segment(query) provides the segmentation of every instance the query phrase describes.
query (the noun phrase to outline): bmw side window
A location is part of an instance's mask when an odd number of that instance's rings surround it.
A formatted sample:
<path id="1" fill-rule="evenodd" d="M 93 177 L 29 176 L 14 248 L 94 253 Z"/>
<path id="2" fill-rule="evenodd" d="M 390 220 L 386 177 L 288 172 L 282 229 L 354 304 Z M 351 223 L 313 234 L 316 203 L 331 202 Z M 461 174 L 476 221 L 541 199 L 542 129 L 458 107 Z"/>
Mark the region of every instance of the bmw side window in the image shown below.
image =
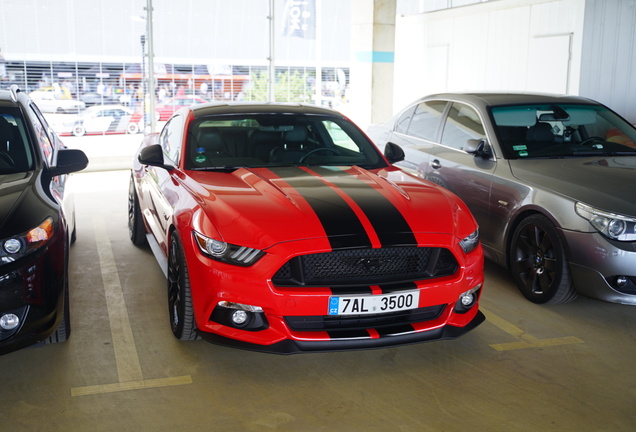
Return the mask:
<path id="1" fill-rule="evenodd" d="M 408 135 L 418 138 L 434 141 L 436 136 L 441 117 L 447 104 L 447 101 L 430 101 L 421 103 L 417 106 L 414 113 L 408 129 Z"/>
<path id="2" fill-rule="evenodd" d="M 54 157 L 54 143 L 52 143 L 48 133 L 48 125 L 39 112 L 35 107 L 31 105 L 32 115 L 28 115 L 31 121 L 35 132 L 37 141 L 42 151 L 43 156 L 49 166 L 51 165 Z"/>
<path id="3" fill-rule="evenodd" d="M 413 113 L 416 107 L 411 107 L 399 117 L 396 123 L 395 132 L 400 133 L 406 134 L 413 115 Z"/>
<path id="4" fill-rule="evenodd" d="M 463 150 L 468 140 L 473 139 L 486 139 L 485 131 L 479 115 L 472 107 L 458 103 L 453 103 L 450 109 L 443 128 L 441 143 L 446 146 L 458 149 Z"/>

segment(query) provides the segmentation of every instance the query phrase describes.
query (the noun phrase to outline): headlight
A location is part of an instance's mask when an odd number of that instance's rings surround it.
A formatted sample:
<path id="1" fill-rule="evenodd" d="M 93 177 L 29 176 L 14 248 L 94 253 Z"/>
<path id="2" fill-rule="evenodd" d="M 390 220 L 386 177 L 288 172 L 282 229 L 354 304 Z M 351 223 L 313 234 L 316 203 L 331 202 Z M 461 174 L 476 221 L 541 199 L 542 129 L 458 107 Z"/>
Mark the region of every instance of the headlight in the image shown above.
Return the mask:
<path id="1" fill-rule="evenodd" d="M 475 249 L 479 243 L 479 229 L 476 229 L 474 232 L 460 241 L 459 244 L 466 254 Z"/>
<path id="2" fill-rule="evenodd" d="M 212 259 L 231 264 L 242 266 L 249 266 L 255 263 L 258 259 L 264 255 L 263 251 L 256 249 L 234 245 L 218 240 L 209 238 L 193 230 L 194 238 L 201 252 Z"/>
<path id="3" fill-rule="evenodd" d="M 606 212 L 606 211 L 599 210 L 581 202 L 576 202 L 576 213 L 583 218 L 589 221 L 591 225 L 603 235 L 611 239 L 621 241 L 636 241 L 636 218 L 628 216 Z"/>
<path id="4" fill-rule="evenodd" d="M 26 232 L 7 239 L 0 240 L 0 262 L 5 263 L 14 261 L 33 251 L 38 249 L 45 245 L 53 236 L 54 232 L 53 218 L 49 217 L 38 226 Z"/>

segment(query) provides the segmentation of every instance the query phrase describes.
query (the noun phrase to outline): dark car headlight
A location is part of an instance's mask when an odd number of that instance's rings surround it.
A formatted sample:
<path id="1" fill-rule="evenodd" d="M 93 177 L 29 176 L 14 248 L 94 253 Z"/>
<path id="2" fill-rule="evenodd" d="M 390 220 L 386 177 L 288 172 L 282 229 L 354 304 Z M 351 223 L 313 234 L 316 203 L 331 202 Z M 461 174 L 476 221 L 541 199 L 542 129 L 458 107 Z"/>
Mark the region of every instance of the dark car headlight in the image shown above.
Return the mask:
<path id="1" fill-rule="evenodd" d="M 608 212 L 597 209 L 581 202 L 576 202 L 576 213 L 583 218 L 589 221 L 592 226 L 603 235 L 611 239 L 621 241 L 636 241 L 636 218 L 628 216 Z"/>
<path id="2" fill-rule="evenodd" d="M 462 239 L 459 243 L 460 247 L 462 248 L 465 253 L 469 253 L 475 249 L 479 243 L 479 229 L 476 230 L 468 236 Z"/>
<path id="3" fill-rule="evenodd" d="M 241 246 L 231 244 L 218 240 L 207 237 L 193 230 L 194 238 L 201 252 L 212 259 L 231 264 L 242 266 L 249 266 L 255 263 L 258 259 L 264 255 L 263 251 L 257 249 Z"/>
<path id="4" fill-rule="evenodd" d="M 31 229 L 24 233 L 8 238 L 0 240 L 0 262 L 5 263 L 12 262 L 35 250 L 39 249 L 47 243 L 53 236 L 55 230 L 53 220 L 50 216 L 38 226 Z"/>

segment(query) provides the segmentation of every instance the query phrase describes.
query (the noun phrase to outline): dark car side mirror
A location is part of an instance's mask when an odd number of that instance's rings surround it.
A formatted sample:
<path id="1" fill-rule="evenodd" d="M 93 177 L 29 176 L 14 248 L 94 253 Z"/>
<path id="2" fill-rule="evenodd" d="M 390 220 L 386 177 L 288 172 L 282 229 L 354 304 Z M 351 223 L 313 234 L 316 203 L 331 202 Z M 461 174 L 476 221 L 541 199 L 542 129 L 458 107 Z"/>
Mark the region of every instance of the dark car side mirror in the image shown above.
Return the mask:
<path id="1" fill-rule="evenodd" d="M 50 169 L 51 176 L 53 177 L 61 175 L 70 174 L 70 173 L 80 171 L 87 167 L 89 160 L 83 151 L 76 149 L 70 149 L 62 148 L 58 150 L 57 159 L 57 164 Z"/>
<path id="2" fill-rule="evenodd" d="M 405 160 L 405 154 L 402 148 L 396 144 L 391 142 L 388 142 L 385 147 L 384 151 L 384 155 L 388 161 L 392 164 Z"/>
<path id="3" fill-rule="evenodd" d="M 466 143 L 463 150 L 470 154 L 480 157 L 484 158 L 488 158 L 491 156 L 491 152 L 488 143 L 486 139 L 469 139 Z"/>
<path id="4" fill-rule="evenodd" d="M 143 165 L 148 165 L 163 168 L 169 171 L 173 170 L 175 168 L 172 166 L 164 163 L 163 149 L 160 144 L 155 144 L 144 148 L 139 152 L 138 161 Z"/>

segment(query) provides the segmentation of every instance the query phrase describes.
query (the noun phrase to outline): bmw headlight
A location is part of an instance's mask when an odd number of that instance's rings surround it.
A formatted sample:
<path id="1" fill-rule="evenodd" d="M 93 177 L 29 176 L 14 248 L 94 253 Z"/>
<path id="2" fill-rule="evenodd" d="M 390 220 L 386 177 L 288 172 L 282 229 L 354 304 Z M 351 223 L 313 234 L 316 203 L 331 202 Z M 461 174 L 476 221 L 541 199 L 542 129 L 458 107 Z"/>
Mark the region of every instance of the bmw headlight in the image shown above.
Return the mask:
<path id="1" fill-rule="evenodd" d="M 468 253 L 475 249 L 479 243 L 479 229 L 477 229 L 468 236 L 462 239 L 459 243 L 460 247 L 464 250 L 465 253 Z"/>
<path id="2" fill-rule="evenodd" d="M 589 221 L 592 226 L 603 235 L 611 239 L 621 241 L 636 241 L 636 218 L 634 217 L 612 213 L 600 210 L 583 203 L 577 201 L 576 206 L 576 213 L 583 218 Z"/>
<path id="3" fill-rule="evenodd" d="M 193 230 L 194 238 L 201 252 L 212 259 L 231 264 L 242 266 L 249 266 L 255 263 L 258 259 L 264 255 L 263 251 L 257 249 L 241 246 L 231 244 L 218 240 L 207 237 Z"/>
<path id="4" fill-rule="evenodd" d="M 53 237 L 54 231 L 53 219 L 50 216 L 39 225 L 21 234 L 8 238 L 0 240 L 0 263 L 6 263 L 15 261 L 27 254 L 42 247 Z"/>

